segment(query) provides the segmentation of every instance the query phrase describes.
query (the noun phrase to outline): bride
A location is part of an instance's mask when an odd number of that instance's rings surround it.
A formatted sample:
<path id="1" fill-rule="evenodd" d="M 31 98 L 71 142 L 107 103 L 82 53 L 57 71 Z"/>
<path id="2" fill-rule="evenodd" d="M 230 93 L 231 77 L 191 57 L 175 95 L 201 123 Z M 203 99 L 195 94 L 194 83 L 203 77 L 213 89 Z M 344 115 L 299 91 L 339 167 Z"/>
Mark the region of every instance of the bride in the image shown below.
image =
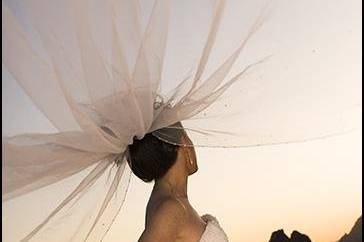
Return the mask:
<path id="1" fill-rule="evenodd" d="M 181 141 L 179 146 L 167 143 L 150 134 L 145 135 L 141 140 L 135 140 L 133 144 L 129 146 L 128 163 L 135 175 L 146 182 L 155 181 L 155 183 L 146 210 L 145 229 L 138 241 L 141 242 L 166 241 L 175 242 L 221 242 L 228 241 L 227 237 L 215 218 L 209 215 L 200 216 L 191 205 L 188 199 L 187 190 L 188 177 L 196 172 L 198 168 L 195 151 L 189 138 L 184 130 L 175 134 Z M 182 124 L 178 125 L 182 128 Z"/>
<path id="2" fill-rule="evenodd" d="M 256 48 L 247 53 L 246 63 L 234 66 L 243 49 L 265 20 L 266 8 L 254 3 L 261 10 L 256 17 L 247 4 L 239 7 L 239 1 L 181 1 L 159 0 L 152 1 L 118 0 L 97 1 L 87 0 L 48 1 L 44 0 L 4 0 L 3 5 L 3 65 L 56 130 L 56 133 L 42 133 L 20 134 L 3 139 L 2 178 L 2 198 L 3 202 L 59 182 L 62 186 L 67 187 L 64 179 L 84 175 L 74 188 L 42 221 L 32 220 L 36 225 L 32 231 L 22 231 L 29 234 L 21 241 L 101 241 L 110 229 L 124 202 L 131 171 L 145 182 L 154 181 L 154 187 L 147 205 L 144 230 L 138 242 L 221 242 L 229 240 L 217 221 L 212 215 L 200 216 L 190 204 L 187 194 L 188 177 L 198 170 L 194 147 L 245 147 L 296 142 L 343 131 L 354 126 L 350 123 L 358 95 L 336 95 L 338 90 L 348 86 L 347 81 L 332 85 L 330 75 L 318 78 L 310 74 L 297 77 L 305 63 L 292 64 L 293 59 L 298 62 L 296 41 L 283 42 L 275 51 L 279 55 L 264 68 L 252 73 L 250 69 L 265 60 L 262 56 L 271 53 L 261 49 L 261 42 L 255 40 Z M 270 25 L 270 29 L 259 36 L 263 42 L 281 43 L 280 34 L 275 41 L 271 32 L 278 26 Z M 306 72 L 324 71 L 318 63 L 320 58 L 310 65 L 318 68 Z M 286 66 L 293 66 L 286 73 Z M 247 8 L 246 15 L 240 12 Z M 192 69 L 186 78 L 187 69 Z M 327 59 L 325 52 L 321 55 Z"/>

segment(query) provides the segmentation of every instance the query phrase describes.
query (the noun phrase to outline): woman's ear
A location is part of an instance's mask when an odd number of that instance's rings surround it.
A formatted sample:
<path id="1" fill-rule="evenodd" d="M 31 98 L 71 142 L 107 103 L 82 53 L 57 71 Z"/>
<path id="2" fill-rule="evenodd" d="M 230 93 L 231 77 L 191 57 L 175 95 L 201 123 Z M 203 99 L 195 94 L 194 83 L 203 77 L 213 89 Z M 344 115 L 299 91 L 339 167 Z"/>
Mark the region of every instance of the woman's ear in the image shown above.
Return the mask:
<path id="1" fill-rule="evenodd" d="M 194 162 L 190 153 L 190 148 L 189 147 L 185 147 L 186 153 L 187 155 L 187 159 L 190 165 L 191 165 L 192 167 Z"/>
<path id="2" fill-rule="evenodd" d="M 191 141 L 185 132 L 184 131 L 184 135 L 181 137 L 182 141 L 185 145 L 182 145 L 180 148 L 182 153 L 180 154 L 184 157 L 187 170 L 189 174 L 190 175 L 194 173 L 198 170 L 198 166 L 197 165 L 195 151 L 192 145 L 193 145 Z"/>
<path id="3" fill-rule="evenodd" d="M 188 173 L 190 173 L 191 168 L 192 170 L 192 166 L 191 162 L 189 158 L 188 147 L 182 146 L 180 146 L 179 151 L 179 155 L 184 162 L 184 165 Z"/>
<path id="4" fill-rule="evenodd" d="M 190 175 L 196 172 L 198 169 L 196 162 L 193 155 L 192 156 L 192 151 L 191 147 L 184 146 L 183 148 L 182 146 L 182 151 L 185 159 L 186 165 L 187 170 L 189 174 Z"/>

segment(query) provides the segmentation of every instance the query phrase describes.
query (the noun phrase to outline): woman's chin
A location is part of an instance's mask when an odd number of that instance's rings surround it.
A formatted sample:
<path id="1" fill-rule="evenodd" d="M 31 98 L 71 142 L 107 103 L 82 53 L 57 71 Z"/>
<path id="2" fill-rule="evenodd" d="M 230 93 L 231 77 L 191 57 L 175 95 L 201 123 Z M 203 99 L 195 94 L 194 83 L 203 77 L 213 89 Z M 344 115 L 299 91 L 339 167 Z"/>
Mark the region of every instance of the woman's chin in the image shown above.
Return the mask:
<path id="1" fill-rule="evenodd" d="M 198 167 L 194 168 L 194 169 L 190 171 L 189 175 L 193 175 L 194 174 L 198 171 Z"/>

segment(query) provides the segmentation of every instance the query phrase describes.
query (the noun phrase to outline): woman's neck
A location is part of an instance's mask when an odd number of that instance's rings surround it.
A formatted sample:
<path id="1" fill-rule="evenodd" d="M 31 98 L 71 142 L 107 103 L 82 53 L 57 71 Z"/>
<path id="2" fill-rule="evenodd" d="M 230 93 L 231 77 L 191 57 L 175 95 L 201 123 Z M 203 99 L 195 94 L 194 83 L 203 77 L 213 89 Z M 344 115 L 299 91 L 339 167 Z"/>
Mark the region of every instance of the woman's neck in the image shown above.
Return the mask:
<path id="1" fill-rule="evenodd" d="M 187 198 L 187 190 L 188 172 L 186 166 L 186 161 L 184 156 L 179 153 L 175 163 L 167 172 L 163 177 L 155 181 L 155 182 L 152 194 L 164 196 L 181 197 Z"/>
<path id="2" fill-rule="evenodd" d="M 187 176 L 178 178 L 174 177 L 171 180 L 171 177 L 166 177 L 166 176 L 156 181 L 155 182 L 153 190 L 153 193 L 164 196 L 181 197 L 187 198 L 187 185 L 188 181 Z"/>

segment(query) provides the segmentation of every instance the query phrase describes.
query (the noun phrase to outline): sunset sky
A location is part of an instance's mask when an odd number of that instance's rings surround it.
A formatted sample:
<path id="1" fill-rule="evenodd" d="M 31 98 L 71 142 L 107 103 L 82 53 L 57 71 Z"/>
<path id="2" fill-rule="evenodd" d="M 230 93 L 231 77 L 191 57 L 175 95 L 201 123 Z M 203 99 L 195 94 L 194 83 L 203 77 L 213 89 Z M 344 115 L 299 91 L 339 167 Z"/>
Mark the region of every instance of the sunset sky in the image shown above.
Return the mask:
<path id="1" fill-rule="evenodd" d="M 362 214 L 362 171 L 362 142 L 361 129 L 358 128 L 349 133 L 325 139 L 302 143 L 248 148 L 196 148 L 199 171 L 189 179 L 189 197 L 191 203 L 201 215 L 207 213 L 216 216 L 232 242 L 268 242 L 270 236 L 273 231 L 283 228 L 288 236 L 294 229 L 306 234 L 315 242 L 335 242 L 345 233 L 349 232 L 355 221 Z M 345 78 L 358 81 L 349 83 L 354 90 L 361 88 L 361 7 L 361 0 L 340 1 L 342 0 L 298 1 L 279 0 L 274 3 L 273 16 L 281 16 L 272 26 L 283 26 L 298 33 L 289 35 L 293 44 L 283 41 L 291 51 L 316 48 L 333 54 L 331 59 L 321 54 L 320 70 L 335 71 L 340 74 L 336 79 L 333 73 L 331 83 L 339 83 Z M 3 204 L 3 240 L 10 242 L 32 229 L 23 217 L 35 221 L 46 215 L 55 204 L 47 204 L 50 198 L 62 199 L 59 194 L 65 195 L 69 188 L 65 184 L 76 184 L 72 177 L 65 183 L 59 183 L 20 197 Z M 24 132 L 50 132 L 55 130 L 50 123 L 32 103 L 6 70 L 2 70 L 3 136 L 17 134 Z M 137 241 L 143 230 L 145 208 L 153 183 L 146 184 L 133 176 L 124 206 L 104 242 Z M 309 66 L 312 60 L 304 55 L 299 64 Z M 336 33 L 348 33 L 339 40 L 335 39 Z M 300 34 L 307 34 L 313 39 L 300 39 Z M 327 35 L 321 35 L 321 31 L 327 31 Z M 296 30 L 297 26 L 306 28 Z M 311 46 L 318 42 L 319 46 Z"/>

